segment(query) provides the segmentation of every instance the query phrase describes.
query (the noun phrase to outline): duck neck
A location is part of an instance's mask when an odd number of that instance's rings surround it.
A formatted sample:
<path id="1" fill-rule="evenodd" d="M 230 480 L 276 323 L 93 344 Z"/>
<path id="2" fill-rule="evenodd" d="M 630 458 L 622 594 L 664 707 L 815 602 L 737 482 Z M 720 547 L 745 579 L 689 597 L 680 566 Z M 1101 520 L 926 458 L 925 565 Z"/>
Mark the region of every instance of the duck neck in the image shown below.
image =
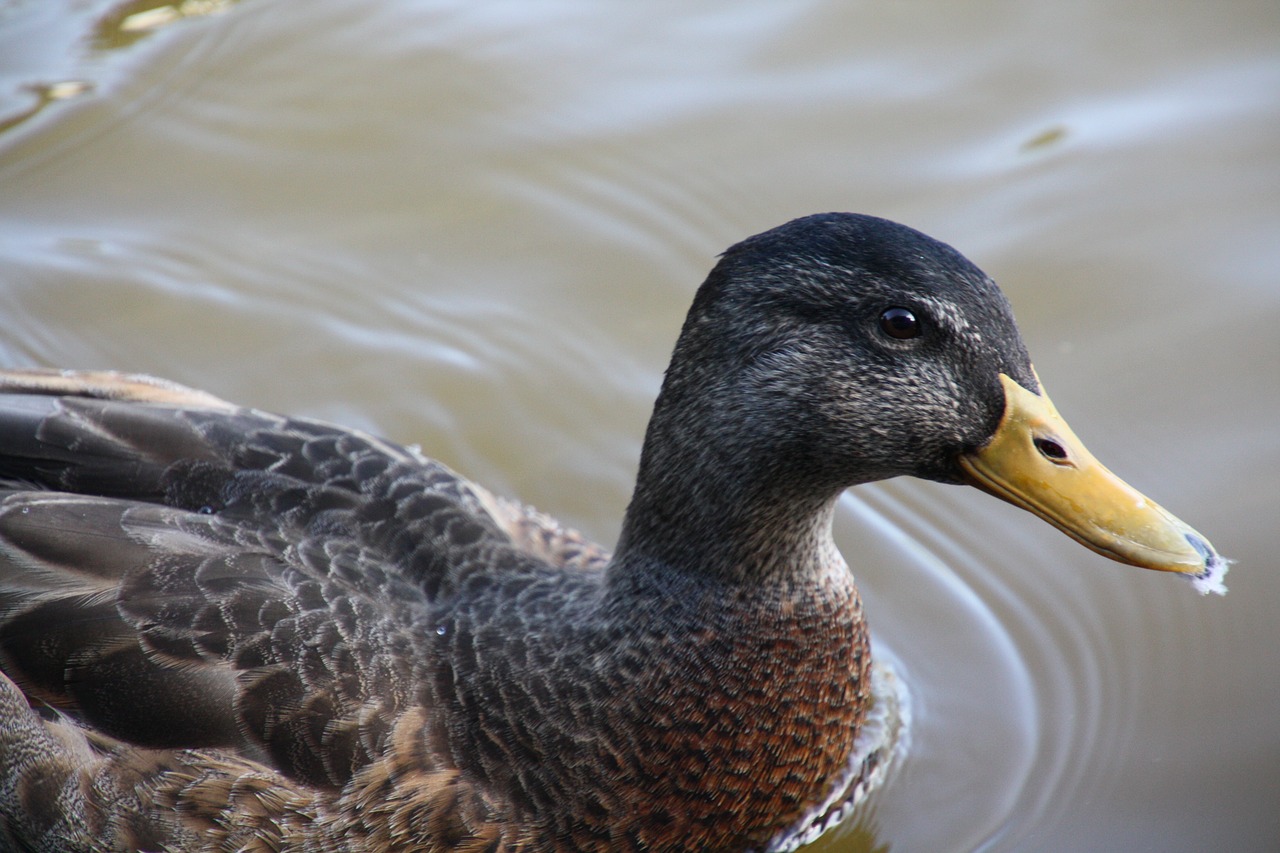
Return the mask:
<path id="1" fill-rule="evenodd" d="M 803 430 L 791 432 L 739 422 L 730 423 L 712 402 L 680 400 L 664 388 L 647 433 L 635 490 L 625 518 L 611 571 L 617 576 L 654 572 L 684 574 L 709 581 L 757 586 L 778 583 L 807 585 L 822 581 L 834 572 L 848 573 L 830 535 L 834 507 L 843 485 L 825 480 L 803 448 Z"/>

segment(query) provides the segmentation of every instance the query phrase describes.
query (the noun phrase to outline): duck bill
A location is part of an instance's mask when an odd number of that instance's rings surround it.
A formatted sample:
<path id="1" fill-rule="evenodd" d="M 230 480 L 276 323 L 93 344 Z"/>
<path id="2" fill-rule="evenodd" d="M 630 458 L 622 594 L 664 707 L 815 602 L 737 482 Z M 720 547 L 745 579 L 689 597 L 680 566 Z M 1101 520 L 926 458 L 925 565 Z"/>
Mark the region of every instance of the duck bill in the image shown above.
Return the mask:
<path id="1" fill-rule="evenodd" d="M 1092 550 L 1119 562 L 1150 569 L 1204 576 L 1223 562 L 1204 537 L 1120 479 L 1094 458 L 1070 429 L 1046 394 L 1028 391 L 1005 374 L 999 375 L 1005 394 L 1005 411 L 993 437 L 984 447 L 960 457 L 960 464 L 972 484 L 1008 502 L 1032 512 Z"/>

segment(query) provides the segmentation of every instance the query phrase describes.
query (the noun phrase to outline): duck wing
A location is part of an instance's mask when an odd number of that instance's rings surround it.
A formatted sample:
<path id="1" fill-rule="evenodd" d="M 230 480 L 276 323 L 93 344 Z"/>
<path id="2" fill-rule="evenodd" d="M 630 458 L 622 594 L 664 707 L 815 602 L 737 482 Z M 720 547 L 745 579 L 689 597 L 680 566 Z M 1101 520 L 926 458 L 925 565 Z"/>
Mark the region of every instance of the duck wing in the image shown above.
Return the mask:
<path id="1" fill-rule="evenodd" d="M 309 814 L 365 783 L 411 769 L 433 776 L 420 798 L 457 785 L 441 715 L 433 714 L 433 643 L 453 595 L 466 584 L 483 584 L 499 574 L 544 571 L 548 563 L 585 571 L 604 564 L 607 554 L 538 512 L 501 500 L 413 451 L 352 430 L 235 407 L 208 395 L 149 378 L 100 373 L 11 372 L 0 382 L 0 589 L 0 666 L 12 681 L 0 689 L 0 796 L 20 800 L 55 779 L 118 791 L 96 799 L 106 809 L 127 813 L 149 795 L 191 817 L 247 810 L 231 802 L 236 784 L 262 792 L 256 810 Z M 159 830 L 128 830 L 135 841 Z"/>

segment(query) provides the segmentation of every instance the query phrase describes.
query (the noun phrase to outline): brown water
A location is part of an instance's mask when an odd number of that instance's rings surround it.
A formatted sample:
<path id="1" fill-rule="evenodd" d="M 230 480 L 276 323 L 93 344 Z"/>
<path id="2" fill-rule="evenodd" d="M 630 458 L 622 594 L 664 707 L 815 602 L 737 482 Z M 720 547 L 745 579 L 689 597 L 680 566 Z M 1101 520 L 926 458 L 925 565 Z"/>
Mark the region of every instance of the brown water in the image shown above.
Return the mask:
<path id="1" fill-rule="evenodd" d="M 1184 582 L 1107 563 L 1030 517 L 970 490 L 899 481 L 848 495 L 837 528 L 864 593 L 878 651 L 906 681 L 912 715 L 904 755 L 854 818 L 811 849 L 829 851 L 1280 851 L 1280 579 L 1275 558 L 1280 490 L 1280 3 L 1260 2 L 740 2 L 487 2 L 318 0 L 115 4 L 98 0 L 0 0 L 0 362 L 156 372 L 259 407 L 318 416 L 412 441 L 487 485 L 535 504 L 611 543 L 626 500 L 647 412 L 691 292 L 728 243 L 803 213 L 845 208 L 896 218 L 954 244 L 996 277 L 1011 297 L 1043 380 L 1094 453 L 1236 557 L 1226 599 L 1198 597 Z"/>

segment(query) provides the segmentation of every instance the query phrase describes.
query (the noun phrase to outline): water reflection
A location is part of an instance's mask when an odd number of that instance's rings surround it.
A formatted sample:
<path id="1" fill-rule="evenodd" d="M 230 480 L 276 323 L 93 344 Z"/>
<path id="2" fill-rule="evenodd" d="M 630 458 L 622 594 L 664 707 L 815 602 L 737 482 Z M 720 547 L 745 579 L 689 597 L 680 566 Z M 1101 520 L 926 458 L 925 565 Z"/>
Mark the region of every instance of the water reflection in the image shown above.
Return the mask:
<path id="1" fill-rule="evenodd" d="M 68 100 L 91 92 L 94 88 L 92 83 L 82 80 L 64 80 L 56 83 L 32 83 L 24 85 L 22 89 L 34 95 L 34 103 L 6 117 L 0 117 L 0 134 L 25 122 L 37 115 L 47 107 L 57 102 Z"/>
<path id="2" fill-rule="evenodd" d="M 240 0 L 181 0 L 177 2 L 158 2 L 154 0 L 135 0 L 123 3 L 99 2 L 62 10 L 62 14 L 50 14 L 55 4 L 13 4 L 0 18 L 0 40 L 6 42 L 3 80 L 11 89 L 0 92 L 0 135 L 24 124 L 56 104 L 91 94 L 111 71 L 101 63 L 102 54 L 127 48 L 154 33 L 181 20 L 223 14 Z"/>
<path id="3" fill-rule="evenodd" d="M 157 2 L 153 0 L 136 0 L 114 6 L 95 23 L 91 44 L 98 50 L 113 50 L 128 47 L 162 28 L 184 19 L 202 17 L 223 13 L 233 7 L 240 0 L 181 0 L 177 2 Z"/>

